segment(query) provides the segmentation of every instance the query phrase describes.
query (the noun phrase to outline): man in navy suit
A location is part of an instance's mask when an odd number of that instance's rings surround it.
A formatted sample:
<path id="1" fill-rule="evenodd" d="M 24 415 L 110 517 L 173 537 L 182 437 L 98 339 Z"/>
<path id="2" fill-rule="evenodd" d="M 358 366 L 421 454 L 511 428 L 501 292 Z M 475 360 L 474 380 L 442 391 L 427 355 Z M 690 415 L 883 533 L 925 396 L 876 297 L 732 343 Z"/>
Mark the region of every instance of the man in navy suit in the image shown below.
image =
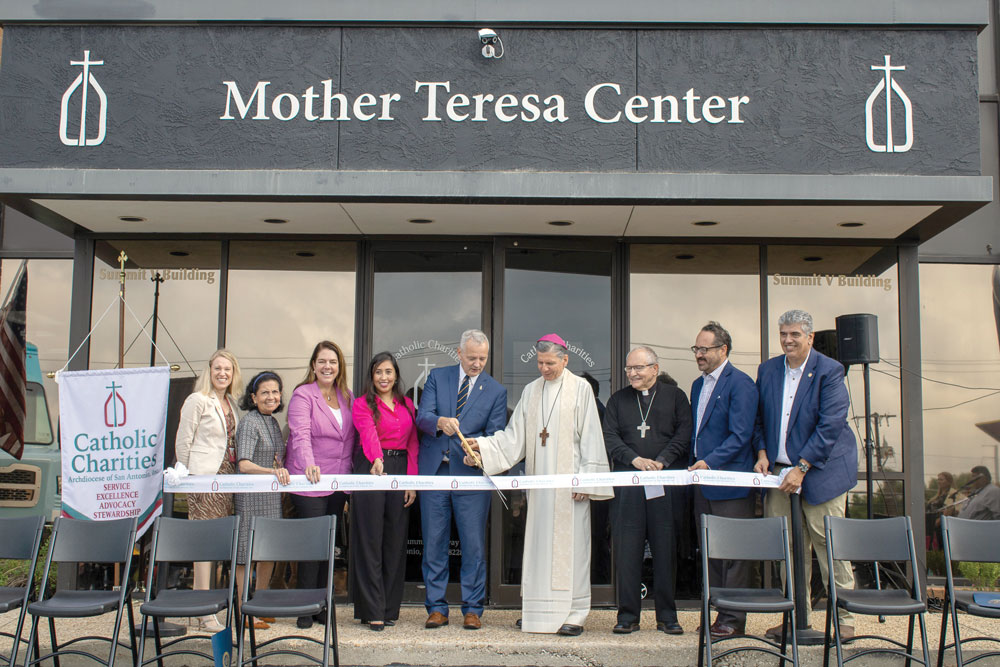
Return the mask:
<path id="1" fill-rule="evenodd" d="M 788 471 L 781 487 L 767 491 L 764 506 L 765 516 L 790 516 L 789 494 L 801 491 L 806 545 L 805 580 L 808 588 L 811 578 L 811 544 L 817 555 L 824 587 L 828 586 L 829 575 L 825 551 L 824 515 L 845 517 L 846 495 L 857 483 L 858 454 L 856 440 L 847 422 L 849 403 L 842 365 L 813 349 L 813 319 L 806 311 L 790 310 L 781 315 L 778 322 L 781 347 L 786 353 L 760 364 L 757 381 L 760 398 L 759 414 L 754 432 L 754 447 L 757 452 L 755 471 L 762 473 Z M 850 562 L 834 561 L 834 579 L 838 587 L 850 589 L 855 586 Z M 854 636 L 853 615 L 840 609 L 841 636 Z M 780 637 L 781 625 L 767 631 L 767 635 Z"/>
<path id="2" fill-rule="evenodd" d="M 466 466 L 458 432 L 469 438 L 491 435 L 506 426 L 507 390 L 484 371 L 489 357 L 489 341 L 481 330 L 468 330 L 462 334 L 457 352 L 460 364 L 432 370 L 426 381 L 420 399 L 416 425 L 421 433 L 418 465 L 420 475 L 480 475 L 478 469 Z M 490 491 L 434 491 L 419 491 L 424 550 L 422 568 L 426 592 L 425 605 L 429 615 L 424 627 L 435 628 L 448 624 L 448 605 L 446 594 L 449 577 L 449 550 L 453 516 L 461 544 L 461 589 L 465 629 L 480 629 L 486 587 L 486 560 L 485 547 L 486 525 L 491 499 Z"/>
<path id="3" fill-rule="evenodd" d="M 690 471 L 706 469 L 747 472 L 752 472 L 754 459 L 751 441 L 757 412 L 758 394 L 752 379 L 728 362 L 733 343 L 730 335 L 718 322 L 710 322 L 701 329 L 692 348 L 701 376 L 692 384 L 691 401 L 694 426 L 692 440 Z M 751 518 L 754 514 L 754 504 L 749 488 L 694 485 L 694 511 L 700 529 L 702 514 L 708 514 L 734 518 Z M 709 581 L 713 587 L 749 587 L 751 570 L 749 561 L 709 560 Z M 745 633 L 746 613 L 720 611 L 710 629 L 711 636 L 718 638 Z"/>

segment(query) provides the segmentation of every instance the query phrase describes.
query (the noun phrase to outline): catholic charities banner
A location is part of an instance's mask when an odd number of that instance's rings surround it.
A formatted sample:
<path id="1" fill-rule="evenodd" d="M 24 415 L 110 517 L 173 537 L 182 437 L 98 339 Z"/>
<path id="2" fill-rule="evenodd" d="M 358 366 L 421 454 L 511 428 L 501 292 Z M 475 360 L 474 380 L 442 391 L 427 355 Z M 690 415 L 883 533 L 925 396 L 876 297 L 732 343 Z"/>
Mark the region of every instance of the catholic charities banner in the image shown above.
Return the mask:
<path id="1" fill-rule="evenodd" d="M 140 535 L 160 513 L 162 504 L 163 445 L 169 384 L 169 368 L 162 367 L 62 372 L 58 375 L 60 410 L 60 441 L 62 452 L 62 516 L 96 521 L 138 517 Z"/>

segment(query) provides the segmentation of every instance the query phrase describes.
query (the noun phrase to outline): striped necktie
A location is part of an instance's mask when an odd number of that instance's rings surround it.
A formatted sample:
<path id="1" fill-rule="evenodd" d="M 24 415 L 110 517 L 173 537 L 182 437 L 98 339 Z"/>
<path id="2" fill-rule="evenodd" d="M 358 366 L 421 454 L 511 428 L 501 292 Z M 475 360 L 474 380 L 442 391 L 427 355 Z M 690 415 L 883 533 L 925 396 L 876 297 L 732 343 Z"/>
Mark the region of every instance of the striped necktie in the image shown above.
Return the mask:
<path id="1" fill-rule="evenodd" d="M 468 375 L 465 375 L 458 392 L 456 406 L 456 418 L 460 417 L 465 404 L 466 404 L 468 397 L 470 385 L 470 380 Z"/>

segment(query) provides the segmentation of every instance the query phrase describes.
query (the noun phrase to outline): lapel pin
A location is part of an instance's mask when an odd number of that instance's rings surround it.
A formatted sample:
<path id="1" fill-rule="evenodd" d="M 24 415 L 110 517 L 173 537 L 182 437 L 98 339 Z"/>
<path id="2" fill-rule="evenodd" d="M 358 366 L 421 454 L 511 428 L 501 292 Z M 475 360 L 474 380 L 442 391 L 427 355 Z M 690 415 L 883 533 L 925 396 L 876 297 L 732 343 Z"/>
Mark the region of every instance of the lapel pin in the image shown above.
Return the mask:
<path id="1" fill-rule="evenodd" d="M 807 376 L 808 378 L 812 378 L 813 374 L 811 371 Z"/>

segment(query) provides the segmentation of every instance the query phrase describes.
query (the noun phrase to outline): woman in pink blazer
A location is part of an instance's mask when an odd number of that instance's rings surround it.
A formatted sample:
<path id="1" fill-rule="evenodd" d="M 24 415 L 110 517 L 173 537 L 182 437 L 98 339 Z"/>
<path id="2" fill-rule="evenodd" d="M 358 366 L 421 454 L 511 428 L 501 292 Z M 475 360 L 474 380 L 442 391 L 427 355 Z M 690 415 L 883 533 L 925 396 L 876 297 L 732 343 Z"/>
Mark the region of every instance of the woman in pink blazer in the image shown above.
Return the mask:
<path id="1" fill-rule="evenodd" d="M 353 396 L 347 385 L 346 366 L 341 348 L 331 341 L 322 341 L 314 347 L 305 379 L 295 389 L 289 402 L 287 412 L 289 431 L 286 454 L 286 468 L 291 475 L 304 474 L 310 482 L 318 483 L 321 474 L 348 474 L 352 472 L 352 457 L 357 438 L 352 417 Z M 293 493 L 291 498 L 300 519 L 332 514 L 337 516 L 338 525 L 342 522 L 346 496 L 343 492 L 317 488 L 316 491 Z M 304 589 L 325 587 L 328 574 L 326 563 L 302 562 L 298 569 L 298 587 Z M 313 617 L 305 616 L 298 619 L 298 628 L 309 628 L 313 622 Z"/>

